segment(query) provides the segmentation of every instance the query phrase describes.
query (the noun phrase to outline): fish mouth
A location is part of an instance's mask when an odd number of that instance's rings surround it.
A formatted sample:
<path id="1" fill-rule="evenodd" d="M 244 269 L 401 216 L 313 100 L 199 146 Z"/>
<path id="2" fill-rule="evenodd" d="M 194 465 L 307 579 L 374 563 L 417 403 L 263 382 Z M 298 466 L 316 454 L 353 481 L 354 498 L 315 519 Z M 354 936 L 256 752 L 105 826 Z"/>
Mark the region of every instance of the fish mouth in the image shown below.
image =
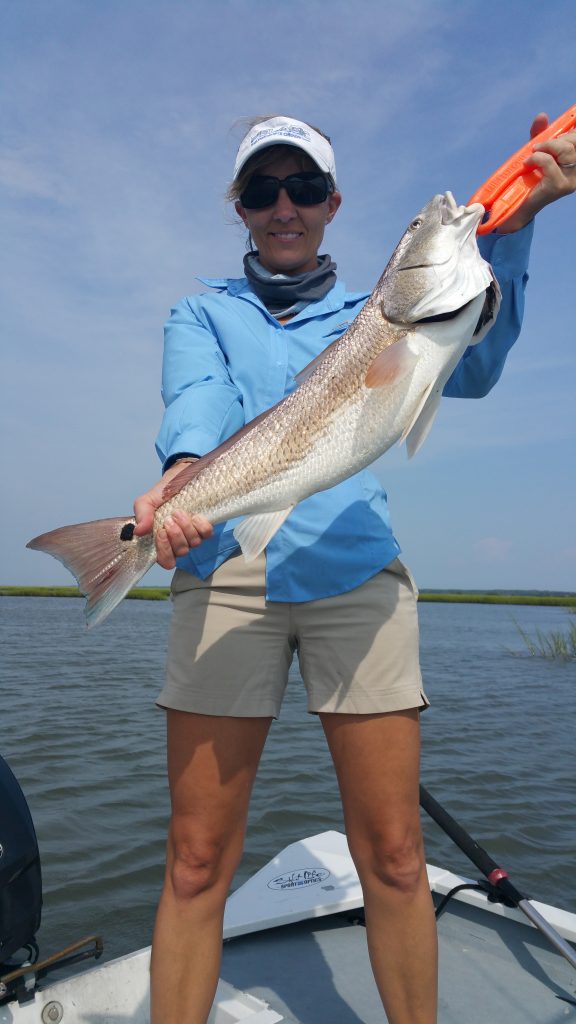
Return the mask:
<path id="1" fill-rule="evenodd" d="M 440 222 L 443 227 L 454 225 L 460 236 L 459 246 L 460 250 L 468 244 L 471 236 L 475 235 L 478 227 L 484 215 L 484 208 L 479 202 L 469 206 L 458 205 L 452 193 L 448 191 L 446 193 L 437 195 L 433 201 L 437 204 L 436 213 L 440 215 Z M 403 265 L 397 268 L 398 273 L 444 265 L 450 261 L 452 255 L 447 251 L 443 259 L 435 250 L 428 260 Z"/>
<path id="2" fill-rule="evenodd" d="M 482 205 L 458 206 L 450 191 L 433 197 L 409 226 L 384 272 L 381 305 L 382 313 L 389 322 L 399 324 L 425 324 L 457 318 L 466 308 L 467 304 L 485 291 L 492 279 L 488 264 L 481 258 L 476 239 L 476 231 L 485 211 Z"/>
<path id="3" fill-rule="evenodd" d="M 457 204 L 452 193 L 448 191 L 441 196 L 441 219 L 444 226 L 454 223 L 456 221 L 470 219 L 476 221 L 475 228 L 484 215 L 484 208 L 481 204 L 477 203 L 467 206 Z"/>
<path id="4" fill-rule="evenodd" d="M 448 191 L 444 194 L 443 199 L 441 215 L 442 223 L 445 225 L 451 223 L 458 218 L 459 212 L 458 204 L 456 202 L 452 193 Z"/>

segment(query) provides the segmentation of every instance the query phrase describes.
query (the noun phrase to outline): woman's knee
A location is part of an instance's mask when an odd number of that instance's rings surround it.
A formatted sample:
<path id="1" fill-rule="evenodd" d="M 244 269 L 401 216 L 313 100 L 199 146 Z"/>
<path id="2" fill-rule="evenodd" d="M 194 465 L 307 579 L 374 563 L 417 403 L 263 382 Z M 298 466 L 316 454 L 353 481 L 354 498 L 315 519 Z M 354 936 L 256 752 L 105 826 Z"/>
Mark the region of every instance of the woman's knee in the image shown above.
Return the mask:
<path id="1" fill-rule="evenodd" d="M 175 897 L 180 900 L 188 901 L 210 891 L 221 892 L 222 899 L 225 899 L 242 852 L 242 842 L 227 843 L 195 835 L 175 835 L 171 833 L 169 840 L 168 875 Z"/>
<path id="2" fill-rule="evenodd" d="M 417 830 L 398 834 L 378 835 L 367 841 L 350 845 L 359 875 L 364 885 L 371 884 L 383 885 L 405 895 L 409 895 L 417 891 L 426 872 L 425 858 L 421 833 Z"/>

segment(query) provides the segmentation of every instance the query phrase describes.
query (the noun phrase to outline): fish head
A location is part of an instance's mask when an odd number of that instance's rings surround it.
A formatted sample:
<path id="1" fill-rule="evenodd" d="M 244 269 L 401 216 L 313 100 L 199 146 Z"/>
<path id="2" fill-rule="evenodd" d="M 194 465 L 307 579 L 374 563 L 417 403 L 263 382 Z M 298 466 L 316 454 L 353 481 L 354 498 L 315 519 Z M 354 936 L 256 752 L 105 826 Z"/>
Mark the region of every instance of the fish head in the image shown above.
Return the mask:
<path id="1" fill-rule="evenodd" d="M 479 252 L 476 237 L 477 228 L 484 214 L 484 208 L 478 203 L 468 206 L 458 206 L 450 192 L 433 197 L 409 225 L 394 252 L 377 286 L 377 300 L 386 319 L 397 324 L 412 324 L 427 318 L 456 312 L 477 296 L 493 286 L 493 275 L 489 266 Z"/>

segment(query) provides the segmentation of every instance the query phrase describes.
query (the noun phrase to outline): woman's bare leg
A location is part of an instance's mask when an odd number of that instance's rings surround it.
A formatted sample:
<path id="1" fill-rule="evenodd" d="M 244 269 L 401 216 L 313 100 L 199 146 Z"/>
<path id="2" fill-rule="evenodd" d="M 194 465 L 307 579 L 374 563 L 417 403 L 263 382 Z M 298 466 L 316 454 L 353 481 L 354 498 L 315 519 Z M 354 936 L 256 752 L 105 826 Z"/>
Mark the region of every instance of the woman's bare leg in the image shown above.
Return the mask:
<path id="1" fill-rule="evenodd" d="M 377 715 L 322 714 L 321 718 L 336 768 L 343 804 L 348 841 L 363 887 L 368 943 L 373 972 L 390 1024 L 437 1024 L 437 940 L 433 906 L 427 879 L 419 813 L 419 716 L 416 710 Z"/>
<path id="2" fill-rule="evenodd" d="M 153 941 L 151 971 L 151 1024 L 206 1024 L 219 976 L 224 906 L 231 882 L 242 852 L 250 793 L 272 718 L 231 718 L 199 715 L 171 710 L 167 712 L 168 764 L 172 809 L 167 852 L 166 877 L 157 915 Z"/>

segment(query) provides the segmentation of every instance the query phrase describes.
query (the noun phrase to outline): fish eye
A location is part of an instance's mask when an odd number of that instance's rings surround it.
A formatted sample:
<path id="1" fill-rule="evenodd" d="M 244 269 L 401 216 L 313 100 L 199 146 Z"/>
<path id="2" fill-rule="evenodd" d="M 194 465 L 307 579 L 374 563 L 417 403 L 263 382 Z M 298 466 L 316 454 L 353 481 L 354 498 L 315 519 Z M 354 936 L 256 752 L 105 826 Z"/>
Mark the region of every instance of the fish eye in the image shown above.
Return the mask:
<path id="1" fill-rule="evenodd" d="M 409 230 L 415 230 L 423 224 L 422 218 L 416 218 L 410 223 L 409 228 Z"/>

